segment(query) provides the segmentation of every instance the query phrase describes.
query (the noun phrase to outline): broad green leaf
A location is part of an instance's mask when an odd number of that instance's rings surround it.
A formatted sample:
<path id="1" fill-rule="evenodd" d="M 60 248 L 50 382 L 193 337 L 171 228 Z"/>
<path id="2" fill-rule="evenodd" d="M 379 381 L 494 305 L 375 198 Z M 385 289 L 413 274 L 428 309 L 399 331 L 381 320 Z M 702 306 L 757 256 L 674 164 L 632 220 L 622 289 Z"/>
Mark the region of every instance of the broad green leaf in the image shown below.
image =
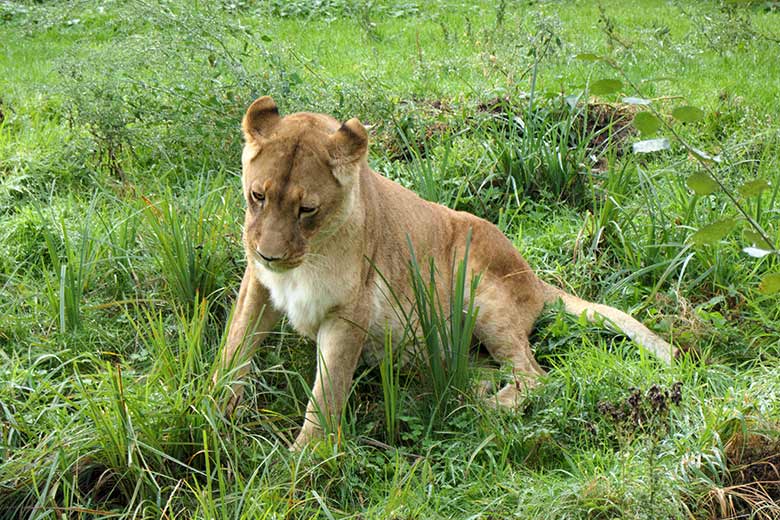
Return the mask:
<path id="1" fill-rule="evenodd" d="M 591 53 L 580 53 L 575 56 L 575 59 L 583 61 L 592 62 L 598 61 L 602 60 L 602 57 L 598 55 Z"/>
<path id="2" fill-rule="evenodd" d="M 767 295 L 776 293 L 780 291 L 780 272 L 776 272 L 774 273 L 769 273 L 763 277 L 759 286 L 759 292 Z"/>
<path id="3" fill-rule="evenodd" d="M 762 192 L 770 187 L 770 183 L 763 179 L 758 179 L 751 181 L 749 181 L 741 185 L 738 189 L 739 193 L 744 197 L 751 197 L 760 195 Z"/>
<path id="4" fill-rule="evenodd" d="M 742 232 L 743 239 L 750 243 L 754 245 L 759 244 L 764 240 L 761 235 L 752 229 L 747 228 Z"/>
<path id="5" fill-rule="evenodd" d="M 697 172 L 689 176 L 686 182 L 687 186 L 697 195 L 705 196 L 715 192 L 719 189 L 719 184 L 707 174 L 702 172 Z"/>
<path id="6" fill-rule="evenodd" d="M 621 100 L 626 104 L 633 105 L 639 105 L 646 106 L 651 104 L 651 101 L 647 99 L 636 97 L 625 97 Z"/>
<path id="7" fill-rule="evenodd" d="M 742 234 L 744 240 L 752 245 L 757 246 L 763 248 L 773 249 L 773 245 L 769 243 L 757 232 L 751 228 L 745 228 Z"/>
<path id="8" fill-rule="evenodd" d="M 594 82 L 590 84 L 590 93 L 594 95 L 605 95 L 610 94 L 616 92 L 621 89 L 622 85 L 622 81 L 615 79 L 602 79 Z"/>
<path id="9" fill-rule="evenodd" d="M 700 120 L 704 118 L 705 113 L 700 109 L 696 107 L 690 106 L 682 106 L 674 108 L 672 112 L 672 116 L 676 119 L 682 122 L 695 122 Z"/>
<path id="10" fill-rule="evenodd" d="M 726 236 L 733 230 L 737 223 L 736 219 L 730 218 L 717 221 L 707 225 L 701 228 L 691 236 L 691 241 L 696 244 L 700 245 L 711 244 L 716 242 Z"/>
<path id="11" fill-rule="evenodd" d="M 647 153 L 670 149 L 670 144 L 668 138 L 658 138 L 654 139 L 650 139 L 637 142 L 632 145 L 632 151 L 635 153 Z"/>
<path id="12" fill-rule="evenodd" d="M 742 251 L 750 256 L 754 258 L 762 258 L 770 254 L 774 253 L 774 251 L 770 250 L 763 249 L 755 247 L 745 247 Z"/>
<path id="13" fill-rule="evenodd" d="M 650 112 L 644 111 L 637 113 L 634 117 L 632 125 L 639 130 L 643 136 L 652 135 L 663 125 L 660 119 Z"/>

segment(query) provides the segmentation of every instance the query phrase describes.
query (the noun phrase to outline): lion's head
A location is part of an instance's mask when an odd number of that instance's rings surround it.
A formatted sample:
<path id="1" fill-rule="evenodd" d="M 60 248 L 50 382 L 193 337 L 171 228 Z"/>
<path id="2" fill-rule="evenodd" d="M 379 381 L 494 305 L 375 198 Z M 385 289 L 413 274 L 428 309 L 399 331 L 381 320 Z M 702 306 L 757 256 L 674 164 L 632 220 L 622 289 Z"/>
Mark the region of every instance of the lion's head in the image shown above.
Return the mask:
<path id="1" fill-rule="evenodd" d="M 242 185 L 247 204 L 244 234 L 244 241 L 249 260 L 257 262 L 271 271 L 285 271 L 301 265 L 312 246 L 337 228 L 350 211 L 359 172 L 366 159 L 368 142 L 367 131 L 355 117 L 343 124 L 323 114 L 295 113 L 281 118 L 276 104 L 269 96 L 258 98 L 248 109 L 242 121 L 245 145 L 242 157 Z"/>

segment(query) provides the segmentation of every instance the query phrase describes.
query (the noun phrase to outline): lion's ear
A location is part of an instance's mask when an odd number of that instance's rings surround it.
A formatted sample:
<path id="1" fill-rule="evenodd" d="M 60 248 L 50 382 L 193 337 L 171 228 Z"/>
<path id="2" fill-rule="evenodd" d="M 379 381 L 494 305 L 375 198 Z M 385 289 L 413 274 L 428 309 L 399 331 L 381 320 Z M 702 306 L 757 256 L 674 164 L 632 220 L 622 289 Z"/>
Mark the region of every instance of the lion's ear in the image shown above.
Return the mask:
<path id="1" fill-rule="evenodd" d="M 352 118 L 341 125 L 341 126 L 335 133 L 331 135 L 328 147 L 332 165 L 334 166 L 342 166 L 354 163 L 366 157 L 368 146 L 368 134 L 365 128 L 357 118 Z"/>
<path id="2" fill-rule="evenodd" d="M 269 96 L 263 96 L 254 101 L 247 110 L 243 118 L 242 127 L 246 141 L 249 142 L 254 142 L 258 144 L 268 137 L 280 119 L 278 108 L 273 99 Z"/>

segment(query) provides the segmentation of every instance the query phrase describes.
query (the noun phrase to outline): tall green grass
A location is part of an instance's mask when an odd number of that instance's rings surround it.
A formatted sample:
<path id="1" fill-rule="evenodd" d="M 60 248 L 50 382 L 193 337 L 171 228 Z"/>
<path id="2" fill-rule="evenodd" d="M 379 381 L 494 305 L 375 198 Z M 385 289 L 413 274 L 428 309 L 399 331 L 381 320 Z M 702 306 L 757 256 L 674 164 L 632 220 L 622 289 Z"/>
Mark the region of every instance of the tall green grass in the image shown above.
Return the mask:
<path id="1" fill-rule="evenodd" d="M 59 233 L 55 234 L 47 225 L 42 228 L 42 232 L 53 273 L 49 273 L 48 269 L 42 268 L 50 314 L 57 322 L 62 333 L 77 330 L 81 327 L 83 296 L 98 269 L 98 263 L 103 255 L 104 246 L 93 237 L 93 219 L 95 211 L 95 198 L 92 203 L 89 207 L 76 237 L 72 237 L 68 230 L 64 217 L 51 214 L 50 223 L 56 227 Z"/>
<path id="2" fill-rule="evenodd" d="M 434 396 L 433 416 L 446 415 L 452 404 L 466 395 L 469 388 L 469 353 L 478 310 L 473 299 L 481 275 L 468 271 L 468 260 L 471 238 L 470 232 L 466 240 L 463 259 L 458 261 L 457 267 L 453 264 L 451 274 L 437 273 L 434 259 L 430 258 L 426 267 L 421 267 L 410 240 L 409 245 L 411 255 L 410 264 L 411 283 L 414 296 L 414 318 L 418 319 L 424 358 L 430 373 L 430 382 Z M 443 302 L 439 290 L 442 276 L 453 281 L 447 290 L 452 296 Z"/>
<path id="3" fill-rule="evenodd" d="M 433 145 L 424 140 L 421 146 L 413 141 L 400 126 L 397 131 L 404 148 L 410 156 L 410 160 L 404 164 L 397 162 L 390 162 L 388 166 L 396 177 L 412 179 L 412 189 L 424 199 L 451 207 L 457 207 L 467 186 L 462 177 L 456 175 L 456 170 L 450 160 L 452 145 L 451 138 L 444 138 L 442 146 L 443 150 L 441 154 L 434 154 Z"/>
<path id="4" fill-rule="evenodd" d="M 240 204 L 234 190 L 229 191 L 224 188 L 227 178 L 221 173 L 212 178 L 206 177 L 196 182 L 193 190 L 185 200 L 168 191 L 160 203 L 148 202 L 145 221 L 151 234 L 153 241 L 150 245 L 155 251 L 154 257 L 160 272 L 165 279 L 172 298 L 184 309 L 192 302 L 204 298 L 212 300 L 221 290 L 231 270 L 225 269 L 226 263 L 230 257 L 231 244 L 226 239 L 232 232 L 235 236 L 237 223 L 233 218 L 234 213 L 227 210 L 234 204 L 237 210 Z"/>

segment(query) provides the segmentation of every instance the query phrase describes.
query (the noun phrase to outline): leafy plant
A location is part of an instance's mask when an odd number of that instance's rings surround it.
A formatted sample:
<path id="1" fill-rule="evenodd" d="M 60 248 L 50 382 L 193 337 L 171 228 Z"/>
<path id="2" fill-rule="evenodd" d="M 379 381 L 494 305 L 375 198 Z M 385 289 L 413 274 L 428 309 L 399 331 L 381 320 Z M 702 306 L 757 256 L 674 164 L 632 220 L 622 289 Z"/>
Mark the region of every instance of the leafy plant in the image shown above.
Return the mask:
<path id="1" fill-rule="evenodd" d="M 687 184 L 694 194 L 694 203 L 697 196 L 708 196 L 718 191 L 724 194 L 751 229 L 747 234 L 752 244 L 742 250 L 749 255 L 758 258 L 772 254 L 780 256 L 780 251 L 767 232 L 748 210 L 742 198 L 759 197 L 770 185 L 765 179 L 749 180 L 735 189 L 729 185 L 722 172 L 716 169 L 722 161 L 721 156 L 710 154 L 693 146 L 668 119 L 653 105 L 652 100 L 642 97 L 642 91 L 619 64 L 613 59 L 592 54 L 579 54 L 578 58 L 587 62 L 601 61 L 620 74 L 623 79 L 638 97 L 624 98 L 626 102 L 641 106 L 643 110 L 635 115 L 633 125 L 645 136 L 651 135 L 663 128 L 682 146 L 701 168 L 687 179 Z M 700 228 L 688 238 L 692 243 L 699 246 L 715 244 L 734 230 L 739 222 L 736 218 L 727 217 L 716 220 Z M 677 105 L 670 112 L 671 118 L 681 124 L 694 124 L 704 119 L 705 112 L 696 107 L 688 105 Z M 670 149 L 668 138 L 652 138 L 633 143 L 634 153 L 650 153 Z M 623 82 L 613 79 L 601 79 L 590 84 L 596 89 L 592 93 L 601 95 L 614 94 L 623 88 Z M 761 281 L 760 290 L 769 294 L 775 292 L 775 286 L 772 282 L 777 273 L 768 273 Z"/>

